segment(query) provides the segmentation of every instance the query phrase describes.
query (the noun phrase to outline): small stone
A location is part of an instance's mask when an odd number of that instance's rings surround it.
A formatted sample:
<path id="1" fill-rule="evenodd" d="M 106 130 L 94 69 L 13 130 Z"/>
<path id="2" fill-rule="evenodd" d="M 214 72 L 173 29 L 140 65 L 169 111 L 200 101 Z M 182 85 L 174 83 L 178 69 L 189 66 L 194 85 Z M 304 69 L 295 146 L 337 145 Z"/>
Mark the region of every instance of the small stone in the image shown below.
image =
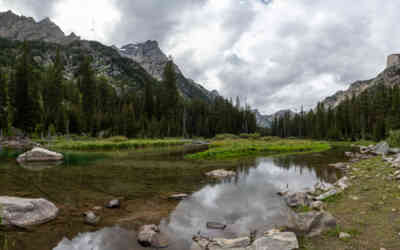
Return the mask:
<path id="1" fill-rule="evenodd" d="M 102 207 L 98 206 L 96 206 L 92 208 L 94 209 L 92 210 L 100 211 L 98 210 L 102 210 Z"/>
<path id="2" fill-rule="evenodd" d="M 350 196 L 351 199 L 357 201 L 359 200 L 359 197 L 355 196 Z"/>
<path id="3" fill-rule="evenodd" d="M 343 232 L 340 232 L 339 237 L 341 239 L 346 239 L 351 237 L 351 235 L 347 233 Z"/>
<path id="4" fill-rule="evenodd" d="M 118 199 L 114 199 L 110 201 L 109 202 L 106 206 L 106 208 L 111 208 L 109 209 L 116 208 L 120 208 L 120 201 Z"/>
<path id="5" fill-rule="evenodd" d="M 398 211 L 394 208 L 393 207 L 392 212 L 396 212 Z"/>
<path id="6" fill-rule="evenodd" d="M 189 195 L 182 193 L 180 194 L 176 194 L 169 196 L 168 200 L 169 199 L 174 200 L 181 200 L 185 199 L 189 197 Z"/>
<path id="7" fill-rule="evenodd" d="M 208 229 L 224 230 L 226 227 L 226 225 L 218 222 L 207 222 L 206 225 Z"/>
<path id="8" fill-rule="evenodd" d="M 95 213 L 91 211 L 88 211 L 84 213 L 85 219 L 85 223 L 89 225 L 93 225 L 94 226 L 98 224 L 100 220 L 100 217 L 95 214 Z"/>

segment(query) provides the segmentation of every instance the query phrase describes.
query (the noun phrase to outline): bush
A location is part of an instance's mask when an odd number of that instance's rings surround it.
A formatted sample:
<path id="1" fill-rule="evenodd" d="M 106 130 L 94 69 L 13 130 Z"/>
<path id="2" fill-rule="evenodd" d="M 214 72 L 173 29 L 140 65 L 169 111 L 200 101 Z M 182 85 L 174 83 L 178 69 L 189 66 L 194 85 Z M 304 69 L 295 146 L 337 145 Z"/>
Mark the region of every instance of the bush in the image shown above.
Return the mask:
<path id="1" fill-rule="evenodd" d="M 396 131 L 391 131 L 389 132 L 389 136 L 387 140 L 387 141 L 391 147 L 400 147 L 400 130 L 394 130 Z"/>

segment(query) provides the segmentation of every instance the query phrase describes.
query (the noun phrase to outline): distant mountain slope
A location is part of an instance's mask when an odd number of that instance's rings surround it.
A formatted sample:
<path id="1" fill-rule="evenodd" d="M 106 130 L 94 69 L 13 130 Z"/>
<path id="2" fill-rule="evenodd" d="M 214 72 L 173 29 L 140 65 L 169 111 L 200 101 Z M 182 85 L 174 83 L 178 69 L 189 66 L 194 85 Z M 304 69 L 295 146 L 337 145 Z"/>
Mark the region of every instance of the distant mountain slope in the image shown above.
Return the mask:
<path id="1" fill-rule="evenodd" d="M 292 117 L 296 114 L 296 113 L 290 110 L 281 110 L 270 115 L 262 115 L 257 109 L 252 112 L 256 115 L 257 125 L 258 126 L 262 128 L 271 128 L 273 122 L 275 118 L 280 118 L 288 114 Z"/>
<path id="2" fill-rule="evenodd" d="M 137 62 L 151 75 L 158 80 L 162 80 L 163 75 L 163 71 L 169 59 L 160 48 L 157 41 L 150 41 L 150 40 L 143 43 L 131 44 L 123 46 L 119 49 L 119 53 L 123 56 L 130 58 Z M 177 84 L 183 96 L 190 98 L 199 98 L 205 100 L 212 99 L 219 95 L 218 92 L 213 91 L 211 92 L 206 89 L 192 80 L 185 77 L 177 65 L 175 65 L 175 70 L 177 74 Z"/>
<path id="3" fill-rule="evenodd" d="M 347 98 L 351 98 L 359 95 L 366 90 L 371 88 L 380 84 L 384 84 L 386 86 L 392 86 L 400 84 L 400 55 L 393 54 L 389 56 L 387 66 L 385 70 L 376 77 L 372 79 L 368 80 L 361 81 L 357 81 L 350 85 L 348 89 L 344 91 L 339 91 L 333 95 L 324 99 L 322 102 L 326 108 L 331 107 L 336 107 Z"/>
<path id="4" fill-rule="evenodd" d="M 116 88 L 124 86 L 136 90 L 142 89 L 146 83 L 151 82 L 159 83 L 162 78 L 162 73 L 168 60 L 167 56 L 160 50 L 157 42 L 151 41 L 135 45 L 131 44 L 124 46 L 120 49 L 113 47 L 106 46 L 98 42 L 82 40 L 73 33 L 67 36 L 64 33 L 57 25 L 47 18 L 37 23 L 33 18 L 16 15 L 10 11 L 5 12 L 0 12 L 0 38 L 4 38 L 0 40 L 0 65 L 10 65 L 20 53 L 21 45 L 21 41 L 30 41 L 35 61 L 42 66 L 53 62 L 57 48 L 61 48 L 61 53 L 65 61 L 66 71 L 66 77 L 71 79 L 79 64 L 83 55 L 90 55 L 93 59 L 92 65 L 98 75 L 102 75 L 108 77 Z M 214 91 L 209 91 L 202 86 L 187 78 L 183 75 L 176 65 L 177 77 L 177 86 L 182 95 L 187 98 L 196 98 L 209 101 L 219 94 Z"/>

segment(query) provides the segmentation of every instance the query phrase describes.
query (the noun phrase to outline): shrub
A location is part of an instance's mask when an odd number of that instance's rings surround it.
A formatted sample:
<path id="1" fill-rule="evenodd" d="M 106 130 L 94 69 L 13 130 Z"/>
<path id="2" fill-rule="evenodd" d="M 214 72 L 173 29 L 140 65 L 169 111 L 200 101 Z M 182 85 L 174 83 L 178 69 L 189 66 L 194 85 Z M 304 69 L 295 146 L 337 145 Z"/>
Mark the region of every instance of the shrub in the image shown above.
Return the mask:
<path id="1" fill-rule="evenodd" d="M 388 136 L 387 141 L 391 147 L 400 147 L 400 130 L 396 130 L 394 131 L 390 131 L 389 134 L 389 138 Z"/>
<path id="2" fill-rule="evenodd" d="M 247 139 L 258 139 L 262 136 L 258 133 L 255 133 L 251 134 L 247 133 L 242 133 L 241 135 L 240 133 L 240 138 Z"/>

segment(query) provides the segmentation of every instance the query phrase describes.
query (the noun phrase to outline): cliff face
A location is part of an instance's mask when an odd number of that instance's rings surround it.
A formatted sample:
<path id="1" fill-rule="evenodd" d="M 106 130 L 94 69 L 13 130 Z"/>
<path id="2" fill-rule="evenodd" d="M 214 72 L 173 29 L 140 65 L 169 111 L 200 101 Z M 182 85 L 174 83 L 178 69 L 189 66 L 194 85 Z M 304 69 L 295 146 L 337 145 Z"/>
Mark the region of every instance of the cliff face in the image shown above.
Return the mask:
<path id="1" fill-rule="evenodd" d="M 82 40 L 73 33 L 67 36 L 64 33 L 60 28 L 48 18 L 41 21 L 37 22 L 31 17 L 19 16 L 10 11 L 5 12 L 0 12 L 0 38 L 10 40 L 10 42 L 3 42 L 0 54 L 0 66 L 12 62 L 12 58 L 5 60 L 7 62 L 2 62 L 1 58 L 17 57 L 20 52 L 18 43 L 22 41 L 30 41 L 35 61 L 41 65 L 47 65 L 52 63 L 55 57 L 56 47 L 58 46 L 65 59 L 65 78 L 71 78 L 76 70 L 82 55 L 90 55 L 93 59 L 92 65 L 98 74 L 108 77 L 112 83 L 114 87 L 120 86 L 120 83 L 124 83 L 129 88 L 140 90 L 148 82 L 156 80 L 161 81 L 165 66 L 169 59 L 161 50 L 156 41 L 148 41 L 144 43 L 132 44 L 125 45 L 120 49 L 103 45 L 99 42 Z M 177 76 L 177 86 L 182 96 L 189 99 L 198 98 L 206 101 L 210 101 L 220 95 L 215 91 L 209 91 L 199 84 L 184 76 L 177 65 L 175 65 Z"/>
<path id="2" fill-rule="evenodd" d="M 123 46 L 118 50 L 121 55 L 125 57 L 129 58 L 137 62 L 151 75 L 156 79 L 161 81 L 163 77 L 163 72 L 166 65 L 169 59 L 165 54 L 160 48 L 157 41 L 147 41 L 143 43 L 131 44 Z M 215 90 L 210 92 L 202 86 L 191 79 L 185 77 L 177 65 L 175 65 L 175 70 L 177 74 L 177 84 L 180 91 L 183 96 L 187 98 L 199 98 L 205 100 L 211 100 L 220 95 Z"/>
<path id="3" fill-rule="evenodd" d="M 48 18 L 43 19 L 42 21 L 36 22 L 33 18 L 29 17 L 20 16 L 15 14 L 11 11 L 5 12 L 0 12 L 0 37 L 16 40 L 22 41 L 27 40 L 29 41 L 36 40 L 47 42 L 63 44 L 68 44 L 72 42 L 81 39 L 72 33 L 67 37 L 62 30 Z"/>
<path id="4" fill-rule="evenodd" d="M 376 77 L 372 79 L 368 80 L 361 81 L 357 81 L 350 85 L 348 89 L 344 91 L 339 91 L 332 96 L 326 98 L 322 103 L 326 108 L 331 107 L 333 108 L 337 106 L 347 98 L 351 98 L 359 95 L 366 90 L 372 87 L 376 86 L 380 84 L 384 84 L 386 86 L 392 87 L 396 85 L 400 84 L 400 55 L 392 55 L 388 57 L 388 64 L 386 69 Z"/>

